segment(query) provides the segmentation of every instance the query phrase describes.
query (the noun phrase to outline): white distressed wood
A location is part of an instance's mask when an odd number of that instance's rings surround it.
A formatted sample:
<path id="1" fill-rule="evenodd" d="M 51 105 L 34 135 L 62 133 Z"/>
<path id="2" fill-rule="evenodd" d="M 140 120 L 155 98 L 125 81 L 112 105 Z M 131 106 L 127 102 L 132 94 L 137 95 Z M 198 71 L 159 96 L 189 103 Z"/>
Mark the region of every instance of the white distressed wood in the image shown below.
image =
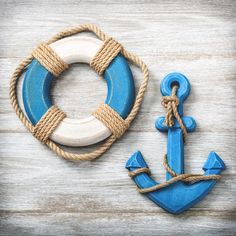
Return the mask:
<path id="1" fill-rule="evenodd" d="M 236 91 L 235 79 L 236 57 L 236 21 L 236 2 L 228 0 L 224 1 L 175 1 L 82 1 L 70 0 L 46 1 L 26 0 L 16 1 L 0 1 L 0 118 L 0 235 L 7 235 L 134 235 L 197 235 L 236 235 L 236 207 L 235 203 L 236 187 L 235 181 L 236 161 L 235 129 Z M 140 112 L 129 130 L 109 151 L 96 161 L 79 163 L 68 162 L 58 157 L 32 137 L 22 125 L 13 111 L 9 101 L 8 92 L 9 78 L 17 64 L 39 43 L 65 28 L 77 25 L 85 22 L 97 23 L 107 33 L 118 40 L 129 50 L 140 56 L 146 63 L 150 71 L 150 83 Z M 149 165 L 154 177 L 159 181 L 165 180 L 165 172 L 161 161 L 166 148 L 166 135 L 158 133 L 154 127 L 155 118 L 165 114 L 165 110 L 161 107 L 159 87 L 161 79 L 168 73 L 173 71 L 183 72 L 189 79 L 192 87 L 191 93 L 184 106 L 185 114 L 194 117 L 197 122 L 197 131 L 188 135 L 185 151 L 185 172 L 190 173 L 201 173 L 201 168 L 210 151 L 215 150 L 226 163 L 227 168 L 222 174 L 222 178 L 209 195 L 198 204 L 185 213 L 178 216 L 173 216 L 165 212 L 136 191 L 134 183 L 130 180 L 124 167 L 125 162 L 135 150 L 140 149 Z M 73 65 L 55 84 L 52 90 L 54 102 L 73 117 L 83 114 L 88 115 L 106 97 L 106 85 L 87 65 Z M 93 147 L 78 149 L 69 149 L 78 152 L 93 150 Z M 134 69 L 135 81 L 137 85 L 141 75 Z"/>

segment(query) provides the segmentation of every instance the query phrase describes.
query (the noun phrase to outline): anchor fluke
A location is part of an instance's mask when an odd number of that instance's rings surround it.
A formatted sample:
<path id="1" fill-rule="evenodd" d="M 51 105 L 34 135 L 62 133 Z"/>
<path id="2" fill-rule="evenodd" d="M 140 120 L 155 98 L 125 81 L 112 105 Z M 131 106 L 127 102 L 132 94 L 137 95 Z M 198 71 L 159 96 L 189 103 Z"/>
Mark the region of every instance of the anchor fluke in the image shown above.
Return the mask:
<path id="1" fill-rule="evenodd" d="M 219 170 L 217 171 L 222 171 L 226 168 L 224 163 L 222 159 L 218 156 L 218 154 L 213 151 L 208 155 L 208 158 L 204 165 L 202 169 L 207 172 L 207 171 L 211 171 L 211 172 L 215 170 L 215 171 Z"/>
<path id="2" fill-rule="evenodd" d="M 161 207 L 167 211 L 173 214 L 178 214 L 188 209 L 204 198 L 212 189 L 216 183 L 216 180 L 208 180 L 206 181 L 200 181 L 196 183 L 192 184 L 187 184 L 181 181 L 172 184 L 164 188 L 154 191 L 146 193 L 145 194 L 148 198 Z M 217 175 L 221 173 L 225 168 L 224 162 L 222 160 L 215 152 L 211 152 L 203 168 L 205 169 L 204 175 Z M 136 171 L 142 168 L 148 168 L 148 166 L 143 158 L 142 154 L 138 151 L 133 154 L 126 163 L 126 167 L 131 173 Z M 140 189 L 150 188 L 154 186 L 161 184 L 156 181 L 151 177 L 149 173 L 142 173 L 142 172 L 133 177 L 134 181 Z"/>
<path id="3" fill-rule="evenodd" d="M 140 151 L 135 152 L 131 157 L 130 157 L 126 163 L 126 166 L 125 166 L 129 171 L 133 171 L 134 169 L 141 168 L 148 168 L 148 166 L 143 157 Z"/>

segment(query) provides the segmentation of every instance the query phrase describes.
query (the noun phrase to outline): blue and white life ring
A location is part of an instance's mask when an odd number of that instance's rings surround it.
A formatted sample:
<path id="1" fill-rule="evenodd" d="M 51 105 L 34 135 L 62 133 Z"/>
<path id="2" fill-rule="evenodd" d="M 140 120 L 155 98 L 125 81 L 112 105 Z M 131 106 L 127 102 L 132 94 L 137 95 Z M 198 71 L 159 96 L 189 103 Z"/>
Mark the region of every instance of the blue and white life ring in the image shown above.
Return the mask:
<path id="1" fill-rule="evenodd" d="M 35 59 L 34 59 L 28 68 L 24 79 L 22 93 L 24 106 L 26 114 L 34 126 L 53 104 L 51 99 L 50 92 L 51 84 L 54 76 Z M 105 103 L 115 110 L 124 119 L 127 117 L 131 110 L 135 99 L 135 88 L 132 73 L 126 59 L 120 54 L 118 54 L 105 71 L 104 76 L 107 83 L 107 96 Z M 80 119 L 64 118 L 57 128 L 54 131 L 50 138 L 54 141 L 63 145 L 72 146 L 85 146 L 96 143 L 105 139 L 111 135 L 110 131 L 103 123 L 93 116 L 92 115 L 86 118 Z M 71 36 L 60 40 L 49 45 L 67 64 L 83 62 L 84 63 L 89 63 L 101 47 L 103 43 L 101 40 L 90 37 Z"/>

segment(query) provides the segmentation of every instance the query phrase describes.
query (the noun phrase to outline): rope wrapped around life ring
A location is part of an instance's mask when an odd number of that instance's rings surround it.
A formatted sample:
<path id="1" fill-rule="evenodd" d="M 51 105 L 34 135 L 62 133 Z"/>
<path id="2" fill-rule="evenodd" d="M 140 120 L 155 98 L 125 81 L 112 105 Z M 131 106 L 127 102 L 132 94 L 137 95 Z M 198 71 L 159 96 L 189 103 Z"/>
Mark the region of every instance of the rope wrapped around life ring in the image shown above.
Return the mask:
<path id="1" fill-rule="evenodd" d="M 108 48 L 114 46 L 115 49 L 111 51 L 107 50 L 103 51 L 100 57 L 99 56 L 93 60 L 93 64 L 90 65 L 100 74 L 102 74 L 112 57 L 118 53 L 120 53 L 128 60 L 132 63 L 138 66 L 142 72 L 143 76 L 143 80 L 140 86 L 132 109 L 130 113 L 124 121 L 125 122 L 120 121 L 119 117 L 116 118 L 119 124 L 123 126 L 123 130 L 117 129 L 112 127 L 113 130 L 117 130 L 118 133 L 114 133 L 101 145 L 95 150 L 91 152 L 87 153 L 79 154 L 63 150 L 60 146 L 50 139 L 48 138 L 43 140 L 46 145 L 58 155 L 66 159 L 71 160 L 92 160 L 100 156 L 109 149 L 114 142 L 119 138 L 130 125 L 136 116 L 140 108 L 147 86 L 149 78 L 148 70 L 146 65 L 140 58 L 125 50 L 120 44 L 113 40 L 104 33 L 100 28 L 95 25 L 91 24 L 83 24 L 83 25 L 65 30 L 57 34 L 45 43 L 48 45 L 54 42 L 63 38 L 77 34 L 81 32 L 88 31 L 93 32 L 97 37 L 103 41 L 105 41 L 105 45 L 108 45 Z M 27 118 L 21 109 L 17 97 L 16 89 L 20 78 L 31 62 L 36 54 L 35 50 L 33 53 L 21 62 L 15 70 L 11 78 L 9 92 L 10 99 L 13 107 L 17 115 L 22 122 L 30 132 L 35 133 L 35 127 Z M 58 58 L 56 58 L 57 68 L 54 74 L 57 76 L 65 69 L 67 68 L 67 65 L 63 65 Z M 49 51 L 47 45 L 46 47 L 44 43 L 44 47 L 40 47 L 40 49 L 45 49 L 48 54 L 52 55 L 52 52 Z M 95 112 L 98 118 L 100 117 L 98 110 Z M 102 61 L 100 63 L 104 66 L 99 66 L 98 61 Z M 105 56 L 105 61 L 100 59 Z M 65 116 L 64 114 L 60 116 L 60 119 Z M 50 67 L 53 64 L 49 61 Z M 99 109 L 103 112 L 104 109 Z"/>

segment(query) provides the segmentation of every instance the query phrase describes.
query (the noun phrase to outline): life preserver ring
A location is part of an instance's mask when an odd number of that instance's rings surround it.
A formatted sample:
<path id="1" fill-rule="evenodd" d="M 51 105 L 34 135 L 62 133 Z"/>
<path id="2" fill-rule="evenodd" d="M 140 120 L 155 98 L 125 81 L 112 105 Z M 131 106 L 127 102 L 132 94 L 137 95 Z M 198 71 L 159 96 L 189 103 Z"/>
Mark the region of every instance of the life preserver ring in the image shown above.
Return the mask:
<path id="1" fill-rule="evenodd" d="M 31 63 L 26 72 L 23 84 L 22 94 L 25 111 L 30 121 L 31 121 L 34 126 L 53 104 L 51 100 L 50 91 L 51 83 L 54 77 L 52 74 L 35 59 Z M 113 109 L 124 119 L 127 117 L 131 110 L 135 99 L 135 88 L 132 73 L 126 59 L 119 53 L 105 70 L 104 77 L 107 83 L 107 96 L 105 103 Z M 96 143 L 105 139 L 111 135 L 111 131 L 99 120 L 93 116 L 90 117 L 79 119 L 64 118 L 62 121 L 54 131 L 50 137 L 54 141 L 61 144 L 71 146 L 84 146 Z M 49 45 L 58 55 L 63 60 L 68 64 L 81 62 L 86 63 L 90 63 L 91 60 L 99 50 L 102 44 L 101 40 L 89 37 L 84 37 L 72 36 L 57 41 Z"/>

